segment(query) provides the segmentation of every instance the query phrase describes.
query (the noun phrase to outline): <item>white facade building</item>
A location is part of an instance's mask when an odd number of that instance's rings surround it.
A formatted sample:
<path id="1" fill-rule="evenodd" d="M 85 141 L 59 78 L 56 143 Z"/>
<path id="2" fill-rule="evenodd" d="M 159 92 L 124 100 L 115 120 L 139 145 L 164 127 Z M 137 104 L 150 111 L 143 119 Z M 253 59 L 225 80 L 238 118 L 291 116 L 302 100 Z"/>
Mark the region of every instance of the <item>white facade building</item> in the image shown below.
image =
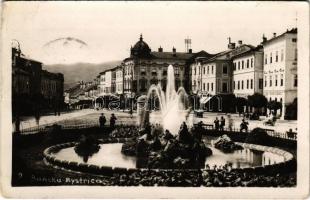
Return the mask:
<path id="1" fill-rule="evenodd" d="M 116 69 L 116 78 L 115 82 L 116 88 L 116 94 L 123 94 L 123 70 L 121 66 L 118 66 Z"/>
<path id="2" fill-rule="evenodd" d="M 286 106 L 293 102 L 294 99 L 297 98 L 297 29 L 292 29 L 278 36 L 277 37 L 274 33 L 274 37 L 270 39 L 263 42 L 264 52 L 264 94 L 268 101 L 274 100 L 282 103 L 282 109 L 281 118 L 284 118 Z"/>
<path id="3" fill-rule="evenodd" d="M 105 72 L 101 72 L 100 74 L 99 81 L 98 89 L 99 93 L 98 96 L 104 96 L 105 92 Z"/>
<path id="4" fill-rule="evenodd" d="M 106 72 L 105 70 L 105 79 L 104 88 L 105 94 L 111 94 L 112 84 L 112 72 L 111 70 L 107 70 Z"/>
<path id="5" fill-rule="evenodd" d="M 250 95 L 257 93 L 263 94 L 263 52 L 262 45 L 258 47 L 250 50 L 244 53 L 238 55 L 233 58 L 233 92 L 236 97 L 241 97 L 246 98 Z"/>

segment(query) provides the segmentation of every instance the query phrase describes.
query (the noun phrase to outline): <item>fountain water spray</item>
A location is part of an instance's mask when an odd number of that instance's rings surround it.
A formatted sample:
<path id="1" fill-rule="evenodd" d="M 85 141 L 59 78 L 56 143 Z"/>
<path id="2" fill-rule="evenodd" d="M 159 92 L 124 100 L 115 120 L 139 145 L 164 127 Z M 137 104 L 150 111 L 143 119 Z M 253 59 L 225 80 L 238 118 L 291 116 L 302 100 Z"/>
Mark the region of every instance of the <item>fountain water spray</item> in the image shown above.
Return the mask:
<path id="1" fill-rule="evenodd" d="M 144 117 L 146 114 L 148 108 L 147 103 L 151 98 L 152 96 L 156 96 L 159 102 L 160 115 L 158 120 L 158 116 L 154 118 L 149 119 L 151 123 L 158 123 L 162 124 L 164 129 L 168 129 L 172 134 L 177 134 L 181 124 L 184 121 L 186 121 L 186 117 L 188 113 L 187 106 L 188 108 L 188 96 L 185 90 L 182 86 L 176 92 L 175 84 L 174 69 L 172 65 L 168 65 L 168 69 L 167 85 L 165 93 L 161 88 L 160 84 L 155 85 L 151 85 L 146 96 L 145 101 L 144 109 L 141 109 L 143 113 L 141 113 L 142 118 L 143 119 L 139 121 L 145 122 Z"/>

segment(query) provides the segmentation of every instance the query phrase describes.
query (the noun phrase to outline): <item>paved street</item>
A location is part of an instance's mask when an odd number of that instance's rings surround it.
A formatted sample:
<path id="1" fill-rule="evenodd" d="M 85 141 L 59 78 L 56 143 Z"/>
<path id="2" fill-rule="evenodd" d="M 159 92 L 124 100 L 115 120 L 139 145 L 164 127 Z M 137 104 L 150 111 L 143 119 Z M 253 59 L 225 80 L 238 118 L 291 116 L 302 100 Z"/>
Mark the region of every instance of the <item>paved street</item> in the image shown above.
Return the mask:
<path id="1" fill-rule="evenodd" d="M 136 113 L 133 114 L 133 117 L 130 117 L 128 111 L 122 112 L 124 111 L 99 110 L 99 111 L 92 109 L 82 109 L 84 110 L 79 110 L 68 113 L 65 113 L 59 116 L 52 116 L 54 115 L 46 116 L 42 116 L 40 120 L 40 126 L 51 125 L 49 124 L 57 123 L 61 125 L 73 125 L 94 124 L 98 124 L 98 119 L 101 113 L 104 113 L 107 120 L 107 125 L 109 122 L 110 114 L 114 113 L 118 119 L 117 122 L 119 124 L 135 124 L 136 120 Z M 250 130 L 259 127 L 268 129 L 272 129 L 278 132 L 284 133 L 290 129 L 296 132 L 297 125 L 297 121 L 279 120 L 276 122 L 275 126 L 267 126 L 263 125 L 264 119 L 262 116 L 260 121 L 254 120 L 256 121 L 248 120 Z M 194 123 L 201 121 L 206 124 L 212 124 L 216 117 L 221 118 L 219 117 L 224 116 L 226 120 L 226 126 L 227 128 L 228 121 L 227 116 L 222 113 L 217 113 L 205 112 L 202 118 L 194 117 Z M 34 118 L 30 118 L 21 122 L 21 128 L 25 129 L 38 126 L 37 125 Z M 239 129 L 242 118 L 237 114 L 231 114 L 234 124 L 234 128 Z"/>

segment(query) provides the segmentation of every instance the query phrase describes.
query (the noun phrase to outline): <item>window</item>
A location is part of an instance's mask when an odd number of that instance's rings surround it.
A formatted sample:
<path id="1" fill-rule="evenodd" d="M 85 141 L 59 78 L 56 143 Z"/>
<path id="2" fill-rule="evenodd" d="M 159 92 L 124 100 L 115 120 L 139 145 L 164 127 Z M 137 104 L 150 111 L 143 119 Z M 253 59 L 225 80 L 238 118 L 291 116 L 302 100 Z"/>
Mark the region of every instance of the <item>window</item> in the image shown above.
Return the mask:
<path id="1" fill-rule="evenodd" d="M 141 92 L 145 92 L 146 90 L 146 88 L 147 80 L 143 78 L 144 79 L 140 79 L 140 90 Z"/>
<path id="2" fill-rule="evenodd" d="M 281 74 L 280 85 L 281 86 L 283 86 L 283 74 Z"/>
<path id="3" fill-rule="evenodd" d="M 297 87 L 298 82 L 297 75 L 294 75 L 294 87 Z"/>
<path id="4" fill-rule="evenodd" d="M 213 73 L 214 66 L 212 64 L 211 73 L 212 75 Z"/>
<path id="5" fill-rule="evenodd" d="M 297 59 L 297 47 L 295 50 L 295 62 Z"/>
<path id="6" fill-rule="evenodd" d="M 247 78 L 247 89 L 249 89 L 249 80 Z"/>
<path id="7" fill-rule="evenodd" d="M 251 58 L 251 69 L 253 66 L 253 58 Z"/>
<path id="8" fill-rule="evenodd" d="M 223 64 L 223 74 L 227 74 L 228 73 L 227 64 Z"/>
<path id="9" fill-rule="evenodd" d="M 259 89 L 263 89 L 263 79 L 259 79 Z"/>
<path id="10" fill-rule="evenodd" d="M 281 97 L 280 100 L 281 104 L 283 100 L 282 99 Z"/>
<path id="11" fill-rule="evenodd" d="M 243 91 L 244 87 L 244 81 L 242 79 L 241 84 L 241 88 Z"/>
<path id="12" fill-rule="evenodd" d="M 251 79 L 251 89 L 253 89 L 253 79 Z"/>
<path id="13" fill-rule="evenodd" d="M 270 53 L 270 63 L 272 63 L 272 53 Z"/>
<path id="14" fill-rule="evenodd" d="M 272 85 L 272 76 L 270 76 L 270 88 Z"/>
<path id="15" fill-rule="evenodd" d="M 267 54 L 265 54 L 265 64 L 267 64 Z"/>
<path id="16" fill-rule="evenodd" d="M 278 51 L 276 51 L 276 55 L 275 62 L 278 62 Z"/>
<path id="17" fill-rule="evenodd" d="M 244 69 L 244 61 L 242 59 L 242 69 Z"/>
<path id="18" fill-rule="evenodd" d="M 205 67 L 203 67 L 203 74 L 205 74 Z"/>
<path id="19" fill-rule="evenodd" d="M 236 63 L 234 62 L 233 69 L 235 72 L 236 68 Z"/>
<path id="20" fill-rule="evenodd" d="M 249 68 L 249 59 L 247 59 L 247 68 Z"/>
<path id="21" fill-rule="evenodd" d="M 209 83 L 207 83 L 207 91 L 209 91 Z"/>
<path id="22" fill-rule="evenodd" d="M 207 67 L 207 74 L 209 74 L 209 64 Z"/>
<path id="23" fill-rule="evenodd" d="M 177 76 L 179 76 L 179 67 L 175 67 L 174 69 L 176 77 Z M 200 68 L 199 73 L 200 75 L 201 70 Z"/>
<path id="24" fill-rule="evenodd" d="M 211 91 L 213 91 L 213 83 L 211 83 Z"/>
<path id="25" fill-rule="evenodd" d="M 235 80 L 233 83 L 233 89 L 235 89 Z"/>
<path id="26" fill-rule="evenodd" d="M 238 81 L 238 91 L 240 88 L 240 81 Z"/>
<path id="27" fill-rule="evenodd" d="M 238 61 L 238 70 L 240 70 L 240 61 Z"/>
<path id="28" fill-rule="evenodd" d="M 163 70 L 163 76 L 167 75 L 167 70 Z M 195 69 L 195 75 L 196 73 L 196 67 Z"/>
<path id="29" fill-rule="evenodd" d="M 227 83 L 225 82 L 223 83 L 222 84 L 222 91 L 226 93 L 227 92 L 228 92 L 227 88 L 228 90 Z"/>
<path id="30" fill-rule="evenodd" d="M 267 86 L 267 76 L 265 76 L 265 84 L 264 84 L 266 88 Z"/>
<path id="31" fill-rule="evenodd" d="M 283 61 L 284 57 L 284 53 L 282 48 L 281 53 L 281 61 Z"/>
<path id="32" fill-rule="evenodd" d="M 146 72 L 144 68 L 141 68 L 141 75 L 146 75 Z"/>
<path id="33" fill-rule="evenodd" d="M 156 70 L 152 70 L 152 76 L 157 76 L 157 74 Z"/>
<path id="34" fill-rule="evenodd" d="M 278 78 L 276 74 L 275 76 L 275 86 L 277 86 L 277 80 L 278 82 L 277 78 Z"/>
<path id="35" fill-rule="evenodd" d="M 293 38 L 292 41 L 293 42 L 297 42 L 297 38 Z"/>
<path id="36" fill-rule="evenodd" d="M 203 83 L 203 89 L 205 92 L 205 83 Z"/>

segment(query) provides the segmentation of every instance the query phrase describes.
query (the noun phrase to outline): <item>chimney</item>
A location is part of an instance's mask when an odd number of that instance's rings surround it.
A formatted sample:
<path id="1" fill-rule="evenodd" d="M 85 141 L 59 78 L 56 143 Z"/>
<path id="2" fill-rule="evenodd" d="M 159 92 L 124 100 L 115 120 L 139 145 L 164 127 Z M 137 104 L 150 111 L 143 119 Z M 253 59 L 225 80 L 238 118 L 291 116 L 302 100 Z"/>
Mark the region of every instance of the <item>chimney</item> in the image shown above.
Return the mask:
<path id="1" fill-rule="evenodd" d="M 163 52 L 163 48 L 161 46 L 158 48 L 158 52 Z"/>
<path id="2" fill-rule="evenodd" d="M 228 45 L 228 49 L 235 49 L 235 43 L 229 43 Z"/>
<path id="3" fill-rule="evenodd" d="M 263 33 L 263 38 L 262 36 L 263 42 L 265 42 L 267 41 L 267 39 Z"/>
<path id="4" fill-rule="evenodd" d="M 175 52 L 176 54 L 176 50 L 174 46 L 172 50 L 174 54 Z"/>
<path id="5" fill-rule="evenodd" d="M 235 43 L 233 43 L 232 44 L 231 39 L 232 38 L 228 37 L 228 43 L 229 41 L 228 45 L 228 49 L 235 49 Z"/>
<path id="6" fill-rule="evenodd" d="M 192 49 L 190 49 L 189 48 L 188 53 L 192 53 Z"/>
<path id="7" fill-rule="evenodd" d="M 273 37 L 276 37 L 276 33 L 273 33 Z"/>
<path id="8" fill-rule="evenodd" d="M 238 43 L 239 46 L 243 45 L 242 44 L 242 40 L 239 40 Z"/>

